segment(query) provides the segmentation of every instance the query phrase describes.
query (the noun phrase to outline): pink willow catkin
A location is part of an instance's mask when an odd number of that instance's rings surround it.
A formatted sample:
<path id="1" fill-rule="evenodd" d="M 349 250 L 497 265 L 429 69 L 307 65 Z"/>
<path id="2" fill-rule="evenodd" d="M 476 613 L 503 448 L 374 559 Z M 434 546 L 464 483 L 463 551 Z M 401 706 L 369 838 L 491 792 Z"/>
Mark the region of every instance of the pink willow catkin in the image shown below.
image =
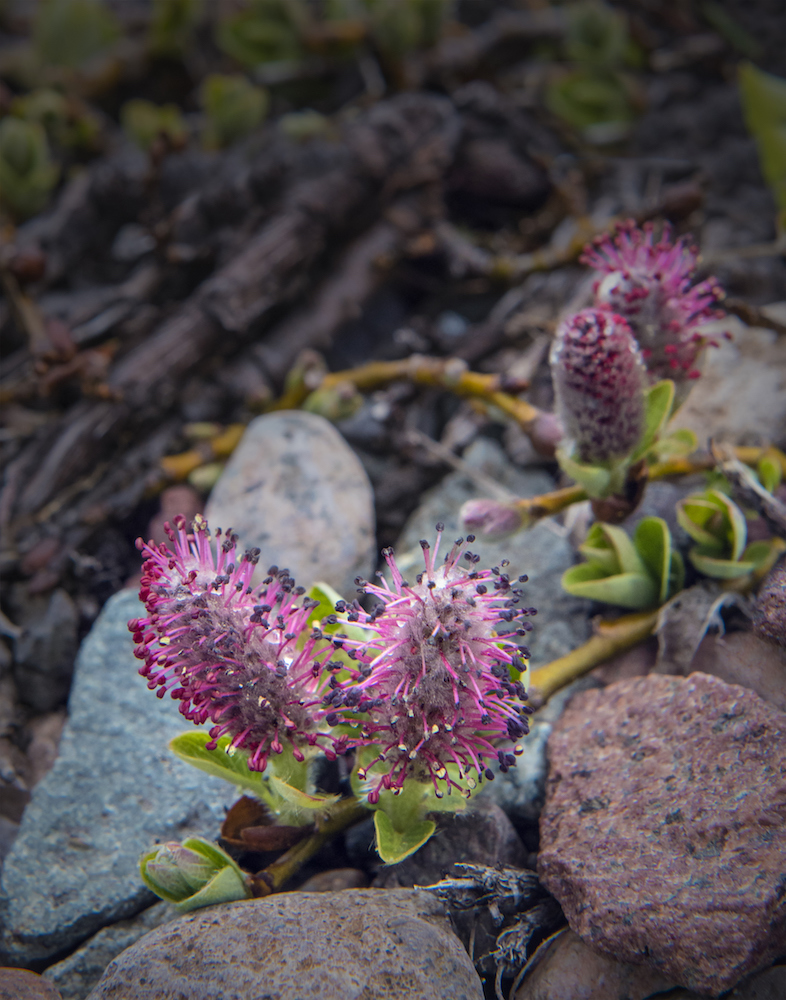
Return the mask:
<path id="1" fill-rule="evenodd" d="M 672 241 L 671 229 L 667 224 L 658 242 L 650 223 L 639 229 L 632 220 L 618 226 L 614 234 L 604 234 L 586 248 L 580 260 L 601 274 L 594 286 L 596 306 L 622 316 L 629 322 L 636 336 L 652 380 L 696 378 L 700 373 L 696 367 L 699 354 L 706 345 L 718 346 L 698 328 L 709 320 L 722 317 L 723 313 L 714 308 L 724 294 L 713 277 L 692 285 L 698 261 L 698 249 L 682 239 Z"/>
<path id="2" fill-rule="evenodd" d="M 521 620 L 535 609 L 516 609 L 521 594 L 502 569 L 476 571 L 477 558 L 459 538 L 440 566 L 435 565 L 442 527 L 433 553 L 424 541 L 425 571 L 412 587 L 403 580 L 390 550 L 385 551 L 394 586 L 359 581 L 361 591 L 379 599 L 373 612 L 342 601 L 324 623 L 327 628 L 345 620 L 369 633 L 363 640 L 308 627 L 308 618 L 316 603 L 307 599 L 286 571 L 273 567 L 260 588 L 249 583 L 260 552 L 252 548 L 238 561 L 234 534 L 211 536 L 205 518 L 197 517 L 190 535 L 181 516 L 168 531 L 175 549 L 137 542 L 146 556 L 140 594 L 149 616 L 129 622 L 150 688 L 179 700 L 181 713 L 197 725 L 209 723 L 212 749 L 223 735 L 231 736 L 230 747 L 249 752 L 248 767 L 263 772 L 270 757 L 289 746 L 296 759 L 303 760 L 307 747 L 317 747 L 331 759 L 350 749 L 373 745 L 379 756 L 360 777 L 370 781 L 369 802 L 375 804 L 384 788 L 398 792 L 407 778 L 431 783 L 441 798 L 443 785 L 467 795 L 475 783 L 469 772 L 493 778 L 486 762 L 495 758 L 503 772 L 513 765 L 521 747 L 511 753 L 497 748 L 498 741 L 516 741 L 528 731 L 526 693 L 517 676 L 529 652 L 509 635 L 497 636 L 496 627 L 502 624 L 520 638 L 532 627 Z M 449 774 L 447 765 L 457 765 L 462 785 Z M 334 650 L 345 650 L 345 659 L 329 659 Z"/>
<path id="3" fill-rule="evenodd" d="M 358 776 L 369 783 L 368 800 L 374 805 L 383 789 L 398 793 L 407 779 L 432 783 L 438 797 L 442 797 L 441 783 L 466 795 L 475 784 L 470 772 L 493 779 L 493 772 L 485 762 L 495 758 L 503 772 L 513 765 L 521 747 L 511 753 L 496 746 L 500 741 L 517 740 L 528 732 L 526 693 L 520 681 L 510 677 L 525 666 L 522 658 L 529 655 L 510 635 L 496 635 L 498 624 L 511 629 L 514 636 L 523 636 L 532 626 L 520 620 L 535 609 L 516 609 L 521 593 L 499 567 L 478 572 L 479 557 L 466 550 L 464 538 L 456 541 L 440 566 L 437 558 L 443 526 L 438 524 L 434 550 L 422 540 L 426 568 L 413 586 L 403 580 L 390 548 L 383 552 L 392 577 L 392 587 L 383 579 L 378 586 L 358 579 L 360 592 L 376 597 L 380 603 L 368 614 L 356 599 L 349 607 L 342 601 L 336 608 L 347 620 L 368 633 L 368 638 L 334 637 L 334 645 L 345 651 L 356 666 L 348 681 L 335 680 L 325 701 L 334 709 L 326 721 L 359 725 L 358 744 L 373 744 L 379 754 Z M 448 772 L 447 766 L 455 764 L 466 785 L 459 784 Z"/>
<path id="4" fill-rule="evenodd" d="M 237 538 L 229 531 L 222 541 L 220 529 L 212 539 L 205 519 L 196 517 L 192 536 L 186 531 L 185 518 L 175 518 L 176 531 L 166 526 L 175 551 L 138 540 L 138 547 L 146 554 L 140 592 L 149 617 L 128 622 L 136 643 L 136 656 L 146 661 L 140 672 L 161 698 L 167 691 L 180 702 L 180 713 L 198 725 L 209 723 L 212 749 L 223 735 L 231 736 L 230 747 L 249 751 L 248 767 L 263 772 L 271 754 L 281 754 L 287 744 L 297 760 L 303 760 L 306 747 L 317 746 L 330 758 L 344 748 L 345 739 L 335 739 L 320 726 L 323 678 L 318 653 L 330 648 L 308 633 L 307 619 L 315 602 L 309 601 L 285 569 L 271 568 L 261 587 L 251 588 L 250 580 L 259 557 L 259 549 L 248 550 L 239 561 L 236 557 Z"/>

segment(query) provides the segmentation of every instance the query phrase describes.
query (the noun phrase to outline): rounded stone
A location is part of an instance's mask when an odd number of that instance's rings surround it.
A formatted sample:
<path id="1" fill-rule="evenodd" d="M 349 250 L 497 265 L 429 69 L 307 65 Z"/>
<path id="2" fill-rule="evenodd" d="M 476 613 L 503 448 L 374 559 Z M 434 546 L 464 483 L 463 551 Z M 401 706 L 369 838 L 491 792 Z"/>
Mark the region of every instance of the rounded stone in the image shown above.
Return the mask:
<path id="1" fill-rule="evenodd" d="M 376 562 L 373 491 L 360 461 L 335 428 L 324 418 L 300 410 L 261 415 L 250 423 L 209 498 L 205 514 L 212 528 L 233 529 L 239 536 L 242 547 L 260 547 L 261 557 L 253 583 L 260 583 L 270 565 L 288 568 L 298 584 L 308 587 L 316 581 L 325 581 L 345 596 L 353 596 L 356 576 L 369 577 Z"/>
<path id="2" fill-rule="evenodd" d="M 331 893 L 280 893 L 267 898 L 209 908 L 171 922 L 144 937 L 112 962 L 88 1000 L 258 1000 L 310 1000 L 445 1000 L 483 1000 L 483 988 L 471 961 L 450 927 L 443 905 L 426 893 L 410 890 L 349 889 Z"/>
<path id="3" fill-rule="evenodd" d="M 61 1000 L 61 994 L 53 984 L 35 973 L 26 970 L 14 968 L 0 968 L 0 1000 Z"/>
<path id="4" fill-rule="evenodd" d="M 685 678 L 655 675 L 622 681 L 577 695 L 555 726 L 548 743 L 549 772 L 538 862 L 539 879 L 561 904 L 572 929 L 592 948 L 625 962 L 644 963 L 678 985 L 715 997 L 786 952 L 786 824 L 786 716 L 751 691 L 700 672 Z"/>

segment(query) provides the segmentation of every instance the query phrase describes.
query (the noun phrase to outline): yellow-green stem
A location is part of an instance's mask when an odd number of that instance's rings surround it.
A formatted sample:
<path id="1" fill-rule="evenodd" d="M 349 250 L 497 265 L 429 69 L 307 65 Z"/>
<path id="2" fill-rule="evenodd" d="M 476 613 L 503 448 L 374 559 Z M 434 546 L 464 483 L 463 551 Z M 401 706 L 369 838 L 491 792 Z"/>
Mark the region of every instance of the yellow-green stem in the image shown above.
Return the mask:
<path id="1" fill-rule="evenodd" d="M 544 701 L 561 688 L 582 676 L 590 670 L 614 656 L 631 648 L 652 634 L 658 619 L 658 610 L 627 615 L 613 621 L 599 623 L 595 634 L 586 643 L 564 656 L 533 672 L 531 676 L 531 687 Z"/>
<path id="2" fill-rule="evenodd" d="M 279 891 L 310 858 L 314 856 L 325 843 L 343 829 L 368 815 L 368 811 L 352 796 L 339 801 L 316 821 L 316 829 L 310 836 L 297 843 L 255 878 L 267 884 L 271 892 Z"/>

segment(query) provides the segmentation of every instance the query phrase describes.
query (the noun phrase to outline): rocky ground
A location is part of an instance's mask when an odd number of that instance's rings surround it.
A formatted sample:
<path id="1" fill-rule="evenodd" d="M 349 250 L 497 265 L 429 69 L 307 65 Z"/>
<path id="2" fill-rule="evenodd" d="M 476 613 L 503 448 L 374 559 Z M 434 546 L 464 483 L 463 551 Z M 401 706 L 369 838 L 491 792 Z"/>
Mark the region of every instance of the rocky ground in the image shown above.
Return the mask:
<path id="1" fill-rule="evenodd" d="M 629 128 L 612 143 L 590 142 L 543 106 L 544 68 L 563 59 L 564 23 L 536 4 L 456 5 L 463 28 L 397 62 L 376 41 L 355 61 L 282 85 L 261 74 L 273 101 L 267 124 L 223 151 L 204 151 L 198 143 L 142 153 L 116 125 L 122 101 L 133 95 L 181 101 L 206 68 L 152 61 L 147 80 L 127 68 L 87 99 L 101 116 L 104 148 L 64 179 L 47 208 L 4 238 L 0 404 L 3 414 L 0 754 L 2 964 L 0 997 L 255 998 L 262 978 L 269 996 L 382 997 L 511 997 L 522 1000 L 729 996 L 742 1000 L 786 995 L 785 849 L 786 663 L 782 648 L 751 633 L 749 604 L 695 584 L 680 594 L 656 637 L 600 666 L 537 709 L 522 758 L 409 860 L 384 868 L 375 854 L 368 822 L 352 827 L 324 848 L 283 894 L 180 917 L 139 880 L 138 857 L 155 842 L 218 834 L 234 789 L 173 759 L 166 744 L 183 726 L 175 704 L 153 698 L 140 676 L 125 622 L 139 615 L 137 534 L 162 540 L 165 519 L 204 512 L 305 583 L 320 579 L 351 596 L 355 577 L 372 575 L 382 546 L 394 544 L 402 569 L 413 567 L 437 520 L 459 535 L 459 508 L 470 497 L 538 496 L 564 483 L 555 464 L 539 456 L 519 426 L 488 407 L 402 377 L 359 394 L 343 388 L 299 408 L 325 372 L 422 355 L 460 359 L 547 410 L 554 403 L 546 354 L 559 312 L 586 294 L 588 275 L 571 240 L 625 217 L 666 219 L 695 238 L 729 298 L 731 339 L 713 352 L 675 423 L 736 444 L 786 443 L 786 264 L 774 241 L 776 210 L 741 112 L 734 74 L 743 54 L 782 77 L 786 21 L 776 2 L 717 4 L 732 22 L 714 20 L 699 6 L 631 2 L 620 5 L 641 57 L 628 70 L 636 109 Z M 505 540 L 475 545 L 485 566 L 509 559 L 512 572 L 529 574 L 525 600 L 539 609 L 529 646 L 539 668 L 586 642 L 600 607 L 566 594 L 559 584 L 591 515 L 581 505 Z M 673 520 L 674 503 L 697 483 L 680 479 L 650 485 L 639 511 Z M 283 120 L 306 107 L 324 116 L 301 135 Z M 10 50 L 25 36 L 23 13 L 2 27 Z M 24 88 L 7 68 L 5 103 Z M 439 894 L 415 890 L 447 875 Z M 218 59 L 203 39 L 199 59 Z"/>

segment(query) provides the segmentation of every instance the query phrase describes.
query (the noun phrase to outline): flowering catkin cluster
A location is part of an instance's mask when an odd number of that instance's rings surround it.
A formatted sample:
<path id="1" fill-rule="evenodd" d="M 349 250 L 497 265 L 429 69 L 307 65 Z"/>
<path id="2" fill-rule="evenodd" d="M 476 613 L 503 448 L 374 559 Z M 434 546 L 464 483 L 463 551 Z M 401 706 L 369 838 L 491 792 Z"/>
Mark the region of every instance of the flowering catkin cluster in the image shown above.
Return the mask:
<path id="1" fill-rule="evenodd" d="M 255 548 L 236 559 L 237 538 L 229 531 L 222 540 L 220 529 L 212 540 L 206 520 L 198 516 L 189 535 L 183 517 L 175 519 L 176 531 L 166 525 L 174 549 L 137 542 L 146 556 L 139 596 L 146 606 L 149 617 L 128 622 L 136 643 L 136 656 L 145 661 L 140 672 L 161 698 L 167 691 L 180 702 L 180 713 L 199 726 L 209 723 L 213 748 L 223 735 L 231 735 L 231 747 L 250 751 L 249 768 L 264 771 L 269 755 L 281 753 L 286 743 L 297 760 L 304 760 L 304 747 L 319 745 L 328 756 L 334 756 L 336 741 L 320 728 L 321 676 L 314 668 L 317 643 L 306 627 L 312 604 L 285 570 L 272 567 L 262 585 L 254 590 L 249 584 L 260 553 Z"/>
<path id="2" fill-rule="evenodd" d="M 296 759 L 303 760 L 309 747 L 317 747 L 330 758 L 347 750 L 373 745 L 378 758 L 369 766 L 369 801 L 374 804 L 383 789 L 400 790 L 406 778 L 432 783 L 438 795 L 455 786 L 465 793 L 476 784 L 470 773 L 493 778 L 488 762 L 496 758 L 505 771 L 521 750 L 498 750 L 499 741 L 516 741 L 528 731 L 526 693 L 518 677 L 528 651 L 515 641 L 531 628 L 522 618 L 535 610 L 517 609 L 521 594 L 501 567 L 478 572 L 477 559 L 459 538 L 440 566 L 436 562 L 442 529 L 439 525 L 435 550 L 424 541 L 425 571 L 412 587 L 402 579 L 390 549 L 385 552 L 394 585 L 359 582 L 361 591 L 379 601 L 372 611 L 341 601 L 319 628 L 307 622 L 314 606 L 286 571 L 272 567 L 262 585 L 254 590 L 249 582 L 260 552 L 251 549 L 237 560 L 234 534 L 211 536 L 204 518 L 198 517 L 190 534 L 182 517 L 168 531 L 174 548 L 138 543 L 146 555 L 140 593 L 148 617 L 129 622 L 150 688 L 179 700 L 181 714 L 198 725 L 209 724 L 212 749 L 223 735 L 231 736 L 230 747 L 247 751 L 249 768 L 263 772 L 270 758 L 289 747 Z M 359 626 L 363 636 L 326 632 L 340 621 Z M 513 634 L 497 635 L 501 623 Z M 339 649 L 347 656 L 331 659 Z"/>
<path id="3" fill-rule="evenodd" d="M 660 239 L 656 241 L 652 224 L 638 228 L 632 220 L 618 226 L 615 234 L 601 236 L 585 249 L 581 261 L 600 272 L 594 287 L 595 306 L 623 317 L 633 329 L 652 381 L 668 378 L 675 380 L 698 378 L 697 359 L 700 352 L 710 341 L 700 331 L 701 324 L 723 315 L 714 308 L 724 295 L 713 277 L 692 285 L 698 261 L 698 250 L 681 239 L 672 242 L 670 227 L 666 226 Z"/>
<path id="4" fill-rule="evenodd" d="M 568 440 L 573 442 L 578 460 L 588 463 L 610 462 L 629 453 L 640 439 L 644 425 L 644 393 L 646 370 L 632 330 L 624 318 L 602 309 L 586 309 L 569 317 L 558 329 L 551 355 L 551 364 L 558 409 Z"/>
<path id="5" fill-rule="evenodd" d="M 338 609 L 368 634 L 366 639 L 337 639 L 357 667 L 348 681 L 336 684 L 327 699 L 334 710 L 328 721 L 354 720 L 359 713 L 361 741 L 379 748 L 378 756 L 358 776 L 369 781 L 368 801 L 376 803 L 382 790 L 399 791 L 407 778 L 432 783 L 438 797 L 442 796 L 441 783 L 466 793 L 476 783 L 470 772 L 493 779 L 487 760 L 497 759 L 503 772 L 513 765 L 521 746 L 510 752 L 496 748 L 501 740 L 517 740 L 528 732 L 529 707 L 523 704 L 527 694 L 517 677 L 528 651 L 514 640 L 532 627 L 522 619 L 536 610 L 517 608 L 521 594 L 501 568 L 477 571 L 478 556 L 467 550 L 464 539 L 457 539 L 440 566 L 437 559 L 443 527 L 438 525 L 434 550 L 423 540 L 425 568 L 412 586 L 402 578 L 391 549 L 383 551 L 392 579 L 392 588 L 383 578 L 379 586 L 360 580 L 360 590 L 380 601 L 370 613 L 364 612 L 357 600 Z M 452 764 L 467 785 L 460 785 L 447 771 Z M 510 629 L 513 634 L 497 635 L 500 625 Z"/>

